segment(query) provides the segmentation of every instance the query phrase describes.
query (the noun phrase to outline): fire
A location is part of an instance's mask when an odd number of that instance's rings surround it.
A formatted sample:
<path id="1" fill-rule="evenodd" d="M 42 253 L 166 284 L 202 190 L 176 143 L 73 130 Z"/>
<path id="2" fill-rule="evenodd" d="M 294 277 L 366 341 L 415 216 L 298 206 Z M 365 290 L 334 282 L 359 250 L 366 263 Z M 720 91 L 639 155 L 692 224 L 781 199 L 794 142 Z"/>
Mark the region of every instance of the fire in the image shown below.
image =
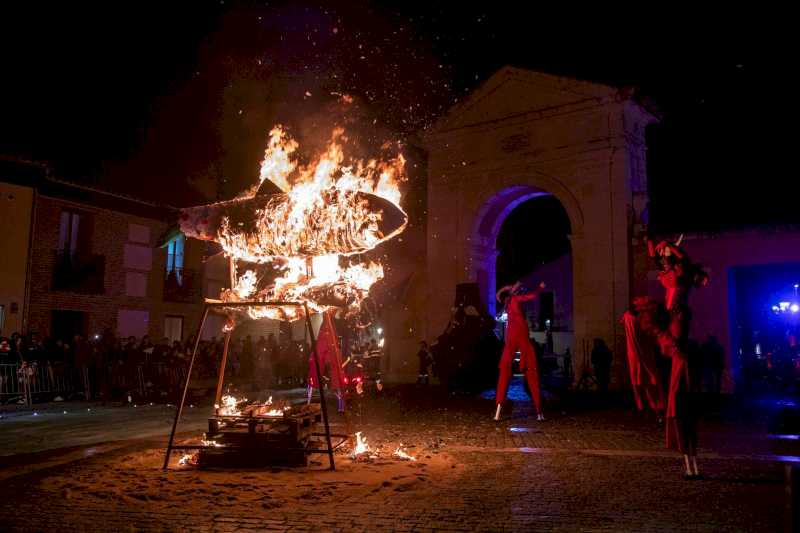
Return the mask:
<path id="1" fill-rule="evenodd" d="M 356 459 L 371 451 L 367 443 L 366 437 L 362 437 L 362 432 L 355 432 L 356 441 L 356 445 L 353 451 L 352 456 Z"/>
<path id="2" fill-rule="evenodd" d="M 286 411 L 291 410 L 291 406 L 287 405 L 281 408 L 274 408 L 267 411 L 261 412 L 260 416 L 273 417 L 282 417 Z M 273 398 L 271 395 L 263 405 L 265 407 L 271 406 L 273 403 Z"/>
<path id="3" fill-rule="evenodd" d="M 400 458 L 402 460 L 413 461 L 418 460 L 414 457 L 408 454 L 404 451 L 402 449 L 402 444 L 394 451 L 393 456 Z"/>
<path id="4" fill-rule="evenodd" d="M 178 464 L 180 466 L 192 466 L 197 464 L 198 458 L 197 454 L 185 454 L 179 459 Z"/>
<path id="5" fill-rule="evenodd" d="M 246 398 L 238 399 L 236 397 L 229 395 L 223 395 L 222 398 L 223 405 L 221 408 L 219 404 L 215 404 L 215 408 L 220 410 L 219 414 L 226 416 L 237 416 L 241 415 L 241 410 L 238 409 L 238 404 L 248 401 Z"/>
<path id="6" fill-rule="evenodd" d="M 400 183 L 405 180 L 405 158 L 399 153 L 386 159 L 363 160 L 346 157 L 344 147 L 349 140 L 343 128 L 334 128 L 326 148 L 307 164 L 302 164 L 298 155 L 299 143 L 291 138 L 280 125 L 271 130 L 260 172 L 260 183 L 235 200 L 183 210 L 180 227 L 187 236 L 219 242 L 226 254 L 234 259 L 233 287 L 221 293 L 221 301 L 307 301 L 312 311 L 319 312 L 335 307 L 356 311 L 374 283 L 384 277 L 382 264 L 361 259 L 360 255 L 401 233 L 407 225 L 407 216 L 400 206 Z M 246 311 L 252 319 L 265 318 L 292 320 L 302 317 L 298 308 L 265 308 L 251 307 Z M 264 181 L 269 181 L 283 192 L 267 195 L 258 193 Z"/>

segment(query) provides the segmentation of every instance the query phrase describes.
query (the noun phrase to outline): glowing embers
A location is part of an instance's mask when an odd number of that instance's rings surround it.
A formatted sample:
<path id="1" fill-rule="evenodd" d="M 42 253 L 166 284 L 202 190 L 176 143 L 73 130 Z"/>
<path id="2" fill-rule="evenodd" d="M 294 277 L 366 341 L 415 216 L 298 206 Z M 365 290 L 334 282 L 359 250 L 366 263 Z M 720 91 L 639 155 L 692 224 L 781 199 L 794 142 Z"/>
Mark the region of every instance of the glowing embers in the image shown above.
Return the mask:
<path id="1" fill-rule="evenodd" d="M 374 449 L 368 444 L 367 439 L 362 432 L 356 432 L 354 436 L 355 438 L 355 444 L 350 454 L 350 458 L 356 462 L 371 462 L 384 456 L 387 452 L 381 450 L 382 446 L 378 446 Z M 405 451 L 401 442 L 391 454 L 391 457 L 401 461 L 417 462 L 416 458 Z"/>
<path id="2" fill-rule="evenodd" d="M 221 419 L 221 423 L 225 424 L 224 417 L 282 417 L 292 409 L 288 402 L 282 401 L 277 405 L 273 405 L 273 399 L 271 395 L 264 403 L 253 402 L 247 405 L 247 398 L 238 399 L 234 396 L 230 395 L 226 395 L 222 397 L 222 406 L 215 405 L 217 414 Z"/>
<path id="3" fill-rule="evenodd" d="M 199 454 L 196 452 L 192 454 L 185 454 L 179 459 L 178 464 L 179 466 L 183 466 L 187 467 L 192 466 L 197 466 Z"/>
<path id="4" fill-rule="evenodd" d="M 394 450 L 393 456 L 402 460 L 409 461 L 417 461 L 417 459 L 405 452 L 402 448 L 403 448 L 401 443 L 395 451 Z"/>
<path id="5" fill-rule="evenodd" d="M 209 428 L 204 440 L 217 443 L 200 451 L 198 462 L 200 466 L 224 467 L 307 466 L 307 449 L 320 446 L 317 428 L 321 420 L 321 405 L 315 404 L 290 406 L 286 401 L 273 401 L 271 397 L 262 403 L 254 402 L 244 405 L 237 402 L 236 407 L 226 412 L 233 414 L 219 414 L 209 418 Z"/>

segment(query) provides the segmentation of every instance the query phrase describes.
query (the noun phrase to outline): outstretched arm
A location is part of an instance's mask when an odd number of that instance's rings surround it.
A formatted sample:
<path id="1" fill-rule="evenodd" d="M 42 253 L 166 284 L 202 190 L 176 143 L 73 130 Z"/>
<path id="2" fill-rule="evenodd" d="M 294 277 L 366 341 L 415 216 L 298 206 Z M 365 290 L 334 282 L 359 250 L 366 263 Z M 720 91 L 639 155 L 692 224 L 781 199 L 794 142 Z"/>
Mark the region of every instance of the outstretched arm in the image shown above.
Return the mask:
<path id="1" fill-rule="evenodd" d="M 535 298 L 543 291 L 546 286 L 544 282 L 541 282 L 534 290 L 526 294 L 516 296 L 519 301 L 527 301 L 531 300 Z"/>
<path id="2" fill-rule="evenodd" d="M 513 286 L 507 285 L 498 290 L 496 294 L 496 298 L 498 302 L 502 303 L 502 301 L 499 295 L 505 291 L 508 291 L 510 295 Z"/>

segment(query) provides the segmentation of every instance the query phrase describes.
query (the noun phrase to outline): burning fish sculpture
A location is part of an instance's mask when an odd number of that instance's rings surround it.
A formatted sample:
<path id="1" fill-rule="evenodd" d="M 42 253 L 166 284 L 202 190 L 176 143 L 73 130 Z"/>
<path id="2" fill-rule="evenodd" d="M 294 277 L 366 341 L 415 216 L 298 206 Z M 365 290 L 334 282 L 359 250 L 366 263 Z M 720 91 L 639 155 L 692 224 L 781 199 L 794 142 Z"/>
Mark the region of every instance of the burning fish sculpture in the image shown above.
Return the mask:
<path id="1" fill-rule="evenodd" d="M 395 207 L 391 202 L 369 193 L 331 188 L 319 192 L 318 201 L 299 206 L 291 194 L 258 195 L 254 197 L 185 209 L 186 220 L 193 222 L 180 225 L 186 236 L 219 242 L 225 251 L 240 259 L 257 263 L 271 262 L 277 257 L 313 257 L 329 255 L 352 255 L 366 252 L 402 231 L 404 224 L 399 226 L 385 221 L 382 214 Z"/>
<path id="2" fill-rule="evenodd" d="M 347 139 L 342 128 L 335 128 L 325 151 L 307 165 L 300 165 L 295 153 L 299 145 L 278 125 L 270 133 L 270 139 L 261 168 L 261 183 L 235 200 L 182 209 L 180 226 L 185 236 L 219 243 L 232 263 L 231 288 L 223 291 L 220 297 L 223 302 L 254 301 L 307 301 L 312 310 L 321 312 L 333 307 L 345 308 L 350 312 L 356 312 L 372 285 L 384 276 L 381 263 L 362 260 L 361 255 L 401 233 L 409 220 L 400 205 L 399 183 L 404 180 L 404 158 L 400 153 L 386 160 L 345 160 L 343 146 Z M 294 307 L 250 307 L 246 311 L 251 318 L 298 319 L 303 311 Z"/>

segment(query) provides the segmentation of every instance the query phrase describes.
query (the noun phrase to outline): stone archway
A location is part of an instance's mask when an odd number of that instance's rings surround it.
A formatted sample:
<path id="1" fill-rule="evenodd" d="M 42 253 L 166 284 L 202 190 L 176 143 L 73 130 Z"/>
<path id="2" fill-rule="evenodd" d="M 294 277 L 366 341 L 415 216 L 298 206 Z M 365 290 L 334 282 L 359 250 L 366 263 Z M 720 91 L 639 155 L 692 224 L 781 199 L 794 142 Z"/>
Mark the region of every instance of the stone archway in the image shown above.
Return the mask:
<path id="1" fill-rule="evenodd" d="M 573 271 L 573 312 L 576 352 L 573 356 L 576 374 L 579 378 L 584 360 L 583 348 L 595 337 L 603 338 L 615 352 L 618 366 L 624 357 L 624 335 L 618 320 L 629 302 L 633 258 L 638 219 L 646 203 L 644 126 L 656 120 L 626 95 L 611 87 L 507 67 L 500 71 L 432 128 L 425 138 L 428 158 L 427 284 L 428 338 L 433 340 L 444 330 L 455 294 L 455 283 L 478 282 L 488 307 L 493 307 L 494 267 L 496 234 L 505 217 L 519 204 L 537 196 L 551 194 L 559 200 L 570 218 Z"/>
<path id="2" fill-rule="evenodd" d="M 488 310 L 490 314 L 495 315 L 496 304 L 494 296 L 496 292 L 496 264 L 498 253 L 496 246 L 496 241 L 502 225 L 510 213 L 519 206 L 527 201 L 538 197 L 555 195 L 539 187 L 529 184 L 510 186 L 495 192 L 482 204 L 475 218 L 474 226 L 469 239 L 470 244 L 467 253 L 472 279 L 478 282 Z M 570 226 L 580 229 L 582 222 L 580 212 L 570 217 Z M 533 183 L 537 180 L 526 180 Z"/>

